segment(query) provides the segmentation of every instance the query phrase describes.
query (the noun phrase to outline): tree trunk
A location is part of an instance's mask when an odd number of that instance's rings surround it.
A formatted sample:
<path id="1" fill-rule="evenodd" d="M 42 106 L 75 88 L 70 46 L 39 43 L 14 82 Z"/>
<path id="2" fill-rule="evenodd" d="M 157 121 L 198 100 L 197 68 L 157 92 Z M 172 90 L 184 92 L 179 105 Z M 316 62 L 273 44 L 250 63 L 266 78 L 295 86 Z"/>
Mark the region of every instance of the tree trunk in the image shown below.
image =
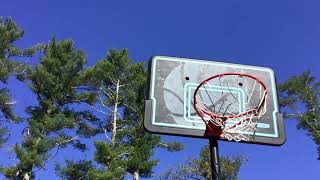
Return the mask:
<path id="1" fill-rule="evenodd" d="M 139 171 L 135 171 L 133 174 L 134 178 L 134 180 L 139 180 Z"/>
<path id="2" fill-rule="evenodd" d="M 30 178 L 29 173 L 27 171 L 23 176 L 23 180 L 29 180 Z"/>
<path id="3" fill-rule="evenodd" d="M 113 123 L 112 136 L 111 143 L 114 143 L 115 141 L 116 134 L 117 128 L 117 117 L 118 105 L 119 101 L 118 103 L 119 97 L 119 89 L 120 83 L 119 85 L 119 80 L 117 80 L 116 89 L 116 95 L 114 105 L 114 109 L 112 113 L 113 120 L 112 125 Z"/>
<path id="4" fill-rule="evenodd" d="M 10 179 L 18 179 L 25 180 L 29 180 L 31 179 L 32 169 L 31 167 L 29 170 L 29 171 L 25 169 L 19 169 L 16 173 L 16 174 L 11 177 L 10 175 Z"/>

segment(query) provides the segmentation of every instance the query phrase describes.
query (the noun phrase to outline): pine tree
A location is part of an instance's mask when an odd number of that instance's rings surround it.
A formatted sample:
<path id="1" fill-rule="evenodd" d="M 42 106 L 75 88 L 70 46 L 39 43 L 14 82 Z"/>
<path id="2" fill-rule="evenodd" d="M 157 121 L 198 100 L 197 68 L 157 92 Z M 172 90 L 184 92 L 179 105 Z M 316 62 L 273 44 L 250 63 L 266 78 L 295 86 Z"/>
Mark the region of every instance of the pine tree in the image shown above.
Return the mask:
<path id="1" fill-rule="evenodd" d="M 143 126 L 144 114 L 144 103 L 146 91 L 147 77 L 145 72 L 142 67 L 139 70 L 141 75 L 137 79 L 133 86 L 130 87 L 129 91 L 131 96 L 128 99 L 127 104 L 128 108 L 125 109 L 124 115 L 128 120 L 128 131 L 126 136 L 127 140 L 126 144 L 133 147 L 133 153 L 129 156 L 127 164 L 127 172 L 133 175 L 135 180 L 137 180 L 141 177 L 151 177 L 153 174 L 153 168 L 158 164 L 159 160 L 152 160 L 150 159 L 153 154 L 156 147 L 163 148 L 171 152 L 183 150 L 182 144 L 175 142 L 162 142 L 160 136 L 150 134 L 145 130 Z"/>
<path id="2" fill-rule="evenodd" d="M 19 57 L 26 57 L 31 56 L 37 52 L 41 47 L 40 45 L 26 49 L 20 49 L 14 46 L 14 42 L 15 42 L 23 37 L 24 31 L 19 27 L 17 25 L 13 20 L 14 19 L 8 18 L 0 17 L 0 111 L 3 117 L 0 116 L 1 123 L 0 125 L 5 124 L 4 119 L 9 120 L 13 122 L 17 122 L 21 119 L 15 115 L 12 109 L 14 102 L 11 100 L 8 89 L 5 86 L 10 76 L 15 75 L 19 80 L 23 80 L 27 68 L 24 64 L 14 60 L 14 58 Z M 6 134 L 7 130 L 3 127 L 0 127 L 0 148 L 3 142 L 5 142 L 6 138 Z"/>
<path id="3" fill-rule="evenodd" d="M 40 64 L 35 67 L 35 69 L 30 69 L 28 75 L 29 85 L 39 101 L 37 106 L 28 107 L 27 111 L 30 115 L 24 136 L 22 145 L 16 144 L 14 150 L 19 161 L 15 166 L 9 167 L 3 169 L 5 176 L 11 179 L 22 179 L 27 180 L 34 177 L 37 171 L 45 167 L 48 162 L 57 154 L 60 149 L 65 147 L 69 144 L 74 143 L 79 146 L 79 141 L 75 141 L 80 135 L 94 133 L 86 122 L 96 120 L 89 112 L 76 111 L 72 109 L 70 105 L 84 101 L 88 101 L 90 96 L 86 93 L 82 93 L 77 90 L 79 83 L 79 79 L 86 61 L 84 53 L 74 48 L 73 42 L 69 40 L 65 40 L 58 42 L 53 38 L 49 45 L 45 47 L 43 55 L 40 60 Z M 75 133 L 66 130 L 71 128 Z"/>
<path id="4" fill-rule="evenodd" d="M 299 120 L 298 125 L 297 124 L 298 129 L 302 129 L 306 130 L 308 134 L 313 140 L 318 147 L 318 159 L 320 159 L 320 98 L 320 82 L 317 81 L 315 77 L 311 76 L 310 71 L 307 71 L 298 76 L 294 76 L 290 78 L 286 81 L 278 86 L 280 97 L 280 101 L 284 116 L 287 119 L 295 119 Z"/>
<path id="5" fill-rule="evenodd" d="M 132 151 L 132 147 L 127 146 L 123 143 L 123 139 L 126 135 L 127 130 L 126 123 L 126 119 L 122 112 L 124 108 L 128 108 L 127 102 L 131 95 L 129 90 L 132 88 L 137 81 L 139 70 L 143 72 L 143 64 L 130 64 L 131 60 L 129 59 L 127 50 L 122 50 L 118 51 L 113 49 L 108 52 L 106 57 L 97 63 L 93 68 L 89 68 L 85 77 L 84 78 L 87 86 L 91 87 L 97 91 L 97 104 L 91 106 L 91 108 L 102 114 L 102 129 L 107 141 L 96 141 L 95 146 L 96 150 L 94 159 L 108 171 L 106 172 L 100 170 L 90 171 L 90 176 L 95 177 L 100 177 L 101 173 L 105 174 L 101 177 L 122 178 L 126 173 L 126 163 L 128 154 Z"/>
<path id="6" fill-rule="evenodd" d="M 210 180 L 212 175 L 211 174 L 210 151 L 208 146 L 204 146 L 201 151 L 199 158 L 190 158 L 185 162 L 177 166 L 177 168 L 169 168 L 164 174 L 160 175 L 160 179 L 167 180 L 180 180 L 189 179 L 206 180 Z M 242 156 L 236 156 L 234 157 L 220 157 L 221 170 L 220 171 L 220 180 L 235 180 L 239 179 L 239 173 L 240 167 L 248 160 Z"/>
<path id="7" fill-rule="evenodd" d="M 181 149 L 182 145 L 178 143 L 162 143 L 159 136 L 152 135 L 146 132 L 143 127 L 143 118 L 144 98 L 146 86 L 146 74 L 143 63 L 134 63 L 129 59 L 127 50 L 116 50 L 112 49 L 107 54 L 106 58 L 98 62 L 94 67 L 87 69 L 86 74 L 83 78 L 85 83 L 85 89 L 95 90 L 97 94 L 97 103 L 89 107 L 104 115 L 102 121 L 103 123 L 102 128 L 107 141 L 96 141 L 95 146 L 96 150 L 95 155 L 95 161 L 99 163 L 103 168 L 92 169 L 88 171 L 89 178 L 97 178 L 106 179 L 110 178 L 121 179 L 128 173 L 133 175 L 135 179 L 142 177 L 151 177 L 153 167 L 157 164 L 158 160 L 150 160 L 155 148 L 161 146 L 172 151 Z M 58 174 L 69 171 L 61 168 Z M 64 173 L 64 178 L 71 178 Z"/>

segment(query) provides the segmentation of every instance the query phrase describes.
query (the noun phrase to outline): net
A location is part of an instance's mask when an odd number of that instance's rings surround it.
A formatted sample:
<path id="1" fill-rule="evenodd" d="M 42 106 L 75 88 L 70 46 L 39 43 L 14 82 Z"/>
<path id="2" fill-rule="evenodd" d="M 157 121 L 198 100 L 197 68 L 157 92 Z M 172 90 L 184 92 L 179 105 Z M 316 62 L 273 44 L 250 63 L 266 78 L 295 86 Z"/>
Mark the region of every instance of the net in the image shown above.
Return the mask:
<path id="1" fill-rule="evenodd" d="M 196 112 L 201 118 L 206 125 L 210 135 L 236 141 L 249 141 L 251 136 L 255 133 L 259 120 L 266 112 L 267 92 L 267 88 L 259 79 L 249 74 L 237 73 L 225 73 L 223 74 L 215 75 L 201 82 L 194 92 L 194 108 Z"/>

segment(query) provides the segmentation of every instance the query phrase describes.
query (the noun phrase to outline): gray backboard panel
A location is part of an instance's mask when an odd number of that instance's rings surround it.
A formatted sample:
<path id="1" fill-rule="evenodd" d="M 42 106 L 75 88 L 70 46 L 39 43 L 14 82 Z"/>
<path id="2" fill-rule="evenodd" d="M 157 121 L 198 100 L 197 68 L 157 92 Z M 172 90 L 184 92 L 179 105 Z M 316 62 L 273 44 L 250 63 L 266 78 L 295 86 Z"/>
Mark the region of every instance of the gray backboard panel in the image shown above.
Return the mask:
<path id="1" fill-rule="evenodd" d="M 159 56 L 154 56 L 149 63 L 149 89 L 145 105 L 145 120 L 144 125 L 147 130 L 154 133 L 178 135 L 206 138 L 206 126 L 199 116 L 195 112 L 193 105 L 193 94 L 197 86 L 204 80 L 217 74 L 231 72 L 235 72 L 249 74 L 258 78 L 267 86 L 268 97 L 266 102 L 267 106 L 267 111 L 259 121 L 257 128 L 254 134 L 250 134 L 251 140 L 244 143 L 251 143 L 275 145 L 280 145 L 284 143 L 285 139 L 285 133 L 283 119 L 279 112 L 278 99 L 276 89 L 276 84 L 273 70 L 268 68 L 211 61 L 207 61 L 191 59 Z M 233 89 L 235 94 L 238 92 L 240 97 L 242 90 Z"/>

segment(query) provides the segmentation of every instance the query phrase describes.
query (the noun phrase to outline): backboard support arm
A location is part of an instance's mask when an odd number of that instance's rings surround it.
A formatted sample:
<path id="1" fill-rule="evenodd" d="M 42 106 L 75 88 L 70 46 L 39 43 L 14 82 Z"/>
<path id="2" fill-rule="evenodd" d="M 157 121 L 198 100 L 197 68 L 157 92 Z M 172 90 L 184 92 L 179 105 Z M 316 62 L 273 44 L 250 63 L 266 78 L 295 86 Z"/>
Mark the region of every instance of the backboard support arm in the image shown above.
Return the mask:
<path id="1" fill-rule="evenodd" d="M 220 172 L 220 163 L 219 158 L 218 143 L 217 139 L 211 137 L 210 136 L 209 141 L 210 154 L 211 164 L 212 180 L 219 180 Z"/>

